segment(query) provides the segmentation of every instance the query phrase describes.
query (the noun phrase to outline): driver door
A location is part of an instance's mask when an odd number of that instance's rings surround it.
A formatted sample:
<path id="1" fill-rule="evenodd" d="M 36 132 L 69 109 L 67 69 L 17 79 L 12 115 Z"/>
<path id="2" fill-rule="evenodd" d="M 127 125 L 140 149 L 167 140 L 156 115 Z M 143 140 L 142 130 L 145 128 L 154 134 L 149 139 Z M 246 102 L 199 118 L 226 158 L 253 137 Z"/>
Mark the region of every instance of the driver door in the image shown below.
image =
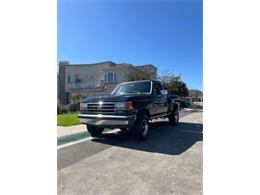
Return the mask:
<path id="1" fill-rule="evenodd" d="M 168 108 L 167 101 L 167 97 L 161 93 L 162 87 L 160 83 L 155 82 L 153 85 L 153 93 L 154 99 L 153 103 L 154 109 L 154 115 L 157 115 L 162 114 L 167 112 Z"/>

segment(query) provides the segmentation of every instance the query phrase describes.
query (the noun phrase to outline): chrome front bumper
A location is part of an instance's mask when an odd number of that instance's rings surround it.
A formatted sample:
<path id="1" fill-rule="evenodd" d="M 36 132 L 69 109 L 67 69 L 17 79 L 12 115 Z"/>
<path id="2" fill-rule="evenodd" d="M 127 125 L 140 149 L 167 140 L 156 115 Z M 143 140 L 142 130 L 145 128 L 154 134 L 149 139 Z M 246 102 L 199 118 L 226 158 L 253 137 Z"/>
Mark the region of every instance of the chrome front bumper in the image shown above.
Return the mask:
<path id="1" fill-rule="evenodd" d="M 95 126 L 111 128 L 126 128 L 130 127 L 133 123 L 135 121 L 136 117 L 135 115 L 125 116 L 111 115 L 93 114 L 79 114 L 78 116 L 81 123 L 90 125 Z"/>

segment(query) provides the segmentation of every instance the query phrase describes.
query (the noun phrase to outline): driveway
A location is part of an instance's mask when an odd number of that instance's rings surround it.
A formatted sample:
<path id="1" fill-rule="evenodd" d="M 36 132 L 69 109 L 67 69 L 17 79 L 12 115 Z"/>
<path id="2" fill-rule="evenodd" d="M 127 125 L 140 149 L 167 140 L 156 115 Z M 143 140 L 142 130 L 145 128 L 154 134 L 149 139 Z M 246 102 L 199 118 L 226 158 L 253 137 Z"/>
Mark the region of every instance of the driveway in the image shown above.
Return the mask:
<path id="1" fill-rule="evenodd" d="M 169 126 L 167 120 L 159 120 L 152 123 L 152 127 L 149 138 L 144 142 L 138 142 L 130 138 L 126 132 L 108 133 L 99 138 L 92 139 L 84 142 L 67 147 L 58 150 L 58 194 L 91 194 L 95 195 L 100 194 L 119 194 L 117 195 L 127 194 L 202 194 L 203 140 L 203 131 L 202 112 L 193 112 L 182 117 L 178 126 L 174 127 Z"/>

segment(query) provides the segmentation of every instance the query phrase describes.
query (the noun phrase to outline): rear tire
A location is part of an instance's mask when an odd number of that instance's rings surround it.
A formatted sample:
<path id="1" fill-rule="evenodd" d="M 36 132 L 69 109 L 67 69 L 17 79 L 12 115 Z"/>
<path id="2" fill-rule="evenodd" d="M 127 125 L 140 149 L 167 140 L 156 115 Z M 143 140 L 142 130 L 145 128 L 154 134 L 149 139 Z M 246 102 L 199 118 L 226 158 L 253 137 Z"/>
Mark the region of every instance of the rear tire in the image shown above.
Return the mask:
<path id="1" fill-rule="evenodd" d="M 168 118 L 169 120 L 169 124 L 173 126 L 177 125 L 179 122 L 179 109 L 175 108 L 177 109 L 174 109 L 172 113 L 170 114 Z"/>
<path id="2" fill-rule="evenodd" d="M 100 128 L 93 126 L 91 126 L 87 125 L 87 129 L 90 134 L 92 137 L 96 137 L 101 135 L 104 129 L 105 128 Z"/>
<path id="3" fill-rule="evenodd" d="M 130 128 L 132 133 L 133 133 L 134 138 L 138 141 L 142 141 L 146 140 L 149 134 L 149 122 L 148 118 L 145 113 L 141 113 L 137 118 L 132 127 Z"/>

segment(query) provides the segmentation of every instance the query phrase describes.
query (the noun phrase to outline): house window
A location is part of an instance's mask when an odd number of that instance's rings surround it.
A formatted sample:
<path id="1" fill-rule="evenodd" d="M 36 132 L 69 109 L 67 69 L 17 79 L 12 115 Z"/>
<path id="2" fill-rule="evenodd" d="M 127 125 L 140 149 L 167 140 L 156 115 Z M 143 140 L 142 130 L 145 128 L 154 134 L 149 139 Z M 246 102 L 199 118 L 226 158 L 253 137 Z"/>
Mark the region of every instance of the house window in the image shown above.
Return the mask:
<path id="1" fill-rule="evenodd" d="M 71 83 L 71 77 L 72 76 L 68 75 L 68 83 Z"/>
<path id="2" fill-rule="evenodd" d="M 106 73 L 105 76 L 105 81 L 106 83 L 115 82 L 117 81 L 117 77 L 116 73 L 112 72 L 108 72 L 110 73 Z"/>
<path id="3" fill-rule="evenodd" d="M 80 83 L 81 81 L 81 79 L 79 75 L 77 74 L 75 74 L 75 83 Z"/>

